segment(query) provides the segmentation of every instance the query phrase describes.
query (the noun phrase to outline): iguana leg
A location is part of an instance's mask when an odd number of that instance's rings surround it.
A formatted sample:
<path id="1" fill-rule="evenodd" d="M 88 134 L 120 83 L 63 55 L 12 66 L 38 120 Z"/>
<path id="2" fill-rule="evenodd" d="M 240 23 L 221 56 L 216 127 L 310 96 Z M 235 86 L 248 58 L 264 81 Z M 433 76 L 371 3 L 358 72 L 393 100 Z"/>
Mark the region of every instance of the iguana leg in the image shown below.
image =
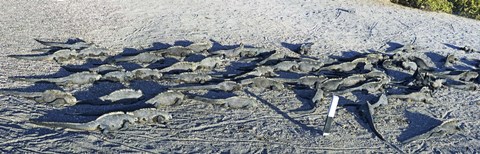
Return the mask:
<path id="1" fill-rule="evenodd" d="M 128 121 L 124 121 L 124 122 L 119 130 L 128 130 L 130 126 L 132 123 Z"/>

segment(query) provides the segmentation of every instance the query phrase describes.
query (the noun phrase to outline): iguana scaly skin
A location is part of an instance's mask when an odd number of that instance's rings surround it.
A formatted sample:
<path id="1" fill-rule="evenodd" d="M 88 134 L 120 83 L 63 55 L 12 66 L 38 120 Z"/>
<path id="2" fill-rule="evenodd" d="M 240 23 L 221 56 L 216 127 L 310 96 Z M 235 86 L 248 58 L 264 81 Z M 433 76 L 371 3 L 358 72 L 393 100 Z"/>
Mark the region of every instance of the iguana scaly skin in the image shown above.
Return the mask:
<path id="1" fill-rule="evenodd" d="M 396 65 L 397 61 L 396 61 L 389 59 L 384 61 L 383 60 L 382 66 L 384 69 L 394 71 L 406 73 L 408 74 L 409 73 L 408 70 L 403 69 L 401 66 Z M 415 65 L 416 67 L 416 64 Z"/>
<path id="2" fill-rule="evenodd" d="M 427 64 L 427 62 L 423 59 L 419 57 L 414 56 L 410 56 L 412 57 L 409 57 L 409 60 L 413 61 L 418 67 L 419 68 L 422 70 L 427 71 L 433 71 L 434 69 L 434 68 L 430 66 L 434 64 Z"/>
<path id="3" fill-rule="evenodd" d="M 233 109 L 247 108 L 256 107 L 258 103 L 258 100 L 252 97 L 242 96 L 235 96 L 223 99 L 213 99 L 196 96 L 190 98 L 196 101 L 207 103 L 215 105 L 222 105 L 226 108 Z"/>
<path id="4" fill-rule="evenodd" d="M 283 82 L 275 80 L 276 79 L 261 77 L 254 77 L 256 78 L 246 79 L 242 80 L 240 84 L 243 86 L 248 86 L 254 88 L 262 89 L 281 90 L 285 88 L 285 87 L 283 84 Z"/>
<path id="5" fill-rule="evenodd" d="M 351 62 L 346 62 L 338 64 L 336 64 L 320 68 L 319 71 L 327 71 L 344 72 L 348 72 L 353 70 L 357 67 L 359 63 L 368 63 L 364 61 L 353 61 Z"/>
<path id="6" fill-rule="evenodd" d="M 160 80 L 163 76 L 163 75 L 160 70 L 145 68 L 138 68 L 140 69 L 136 69 L 132 71 L 131 71 L 135 80 Z"/>
<path id="7" fill-rule="evenodd" d="M 316 82 L 314 87 L 317 89 L 321 89 L 326 92 L 334 91 L 338 89 L 338 88 L 341 84 L 343 80 L 342 78 L 331 78 L 333 79 L 329 79 L 322 82 Z"/>
<path id="8" fill-rule="evenodd" d="M 298 68 L 299 72 L 303 73 L 314 72 L 320 70 L 324 65 L 324 63 L 319 61 L 308 59 L 303 59 L 299 62 L 298 63 Z"/>
<path id="9" fill-rule="evenodd" d="M 243 47 L 239 49 L 238 48 L 238 53 L 240 57 L 254 57 L 259 55 L 260 54 L 269 52 L 274 51 L 270 49 L 257 47 L 253 48 L 247 48 L 243 46 L 245 45 L 241 44 L 239 45 Z"/>
<path id="10" fill-rule="evenodd" d="M 459 60 L 456 56 L 452 54 L 448 54 L 445 58 L 444 62 L 443 67 L 447 69 L 452 69 L 453 71 L 454 67 L 454 63 L 455 65 Z"/>
<path id="11" fill-rule="evenodd" d="M 328 80 L 328 78 L 324 76 L 317 76 L 313 75 L 311 76 L 304 76 L 297 79 L 298 78 L 271 78 L 274 80 L 288 84 L 294 84 L 304 86 L 306 86 L 310 88 L 314 88 L 316 83 L 321 83 L 327 80 Z"/>
<path id="12" fill-rule="evenodd" d="M 101 79 L 102 80 L 110 81 L 115 82 L 126 83 L 134 79 L 134 74 L 132 72 L 128 71 L 113 71 L 115 72 L 110 72 L 102 76 Z"/>
<path id="13" fill-rule="evenodd" d="M 209 71 L 211 70 L 219 67 L 225 63 L 225 61 L 219 57 L 208 57 L 206 58 L 197 63 L 198 69 L 200 69 L 205 71 Z"/>
<path id="14" fill-rule="evenodd" d="M 264 59 L 257 63 L 257 65 L 262 65 L 273 62 L 275 63 L 279 63 L 278 62 L 286 59 L 287 57 L 287 55 L 283 52 L 277 51 L 273 51 L 275 52 L 266 58 L 264 58 Z"/>
<path id="15" fill-rule="evenodd" d="M 339 85 L 339 89 L 342 89 L 348 87 L 353 86 L 367 80 L 366 76 L 363 74 L 354 74 L 356 75 L 352 75 L 342 79 L 342 83 Z"/>
<path id="16" fill-rule="evenodd" d="M 211 76 L 205 73 L 191 72 L 183 72 L 185 73 L 177 74 L 169 74 L 163 77 L 165 79 L 173 80 L 174 82 L 181 83 L 204 83 L 213 79 Z"/>
<path id="17" fill-rule="evenodd" d="M 388 95 L 388 98 L 391 99 L 397 99 L 410 101 L 421 102 L 429 103 L 433 101 L 433 97 L 431 95 L 431 90 L 426 87 L 425 87 L 418 91 L 419 92 L 414 92 L 407 94 L 402 94 Z"/>
<path id="18" fill-rule="evenodd" d="M 449 120 L 444 121 L 439 125 L 437 126 L 430 129 L 430 130 L 426 132 L 410 138 L 403 141 L 400 141 L 404 144 L 420 140 L 424 140 L 428 139 L 432 137 L 441 137 L 445 135 L 452 134 L 460 130 L 460 129 L 457 125 L 459 120 L 457 119 L 451 119 Z"/>
<path id="19" fill-rule="evenodd" d="M 179 46 L 175 46 L 171 47 L 168 47 L 170 48 L 154 51 L 151 52 L 157 55 L 162 55 L 164 57 L 185 57 L 197 53 L 191 49 L 185 47 Z"/>
<path id="20" fill-rule="evenodd" d="M 211 41 L 208 41 L 204 42 L 194 43 L 186 47 L 180 46 L 173 46 L 166 49 L 164 49 L 152 51 L 150 53 L 154 54 L 160 57 L 166 57 L 179 58 L 181 59 L 188 56 L 196 54 L 203 54 L 213 46 L 213 44 Z"/>
<path id="21" fill-rule="evenodd" d="M 260 76 L 269 77 L 274 77 L 279 76 L 279 75 L 275 73 L 273 68 L 272 67 L 264 66 L 261 66 L 257 67 L 253 70 L 249 72 L 243 74 L 239 76 L 237 76 L 233 79 L 239 79 L 249 77 L 251 76 L 256 77 L 262 77 Z"/>
<path id="22" fill-rule="evenodd" d="M 65 66 L 61 66 L 61 67 L 70 72 L 84 72 L 88 71 L 93 72 L 100 74 L 104 74 L 115 71 L 124 71 L 124 68 L 121 66 L 109 64 L 103 64 L 105 65 L 100 65 L 96 67 L 92 68 L 83 68 L 75 67 Z"/>
<path id="23" fill-rule="evenodd" d="M 229 50 L 222 50 L 214 52 L 211 54 L 217 55 L 221 55 L 226 58 L 231 58 L 248 57 L 254 57 L 260 54 L 269 52 L 274 51 L 269 49 L 263 48 L 246 48 L 244 44 L 242 42 L 237 48 Z"/>
<path id="24" fill-rule="evenodd" d="M 154 97 L 150 99 L 145 102 L 147 104 L 151 104 L 155 106 L 157 108 L 162 108 L 173 105 L 182 103 L 185 98 L 185 96 L 184 94 L 180 92 L 174 91 L 168 90 L 170 91 L 163 92 L 158 94 Z"/>
<path id="25" fill-rule="evenodd" d="M 12 55 L 8 56 L 20 59 L 33 60 L 54 60 L 60 63 L 70 60 L 75 59 L 94 58 L 98 59 L 109 55 L 116 54 L 116 53 L 105 48 L 100 48 L 93 45 L 93 43 L 78 42 L 71 44 L 67 43 L 53 42 L 48 42 L 44 41 L 36 40 L 38 42 L 45 45 L 50 46 L 49 51 L 53 51 L 48 54 L 38 55 Z"/>
<path id="26" fill-rule="evenodd" d="M 103 101 L 115 103 L 120 102 L 122 102 L 136 100 L 140 99 L 143 95 L 142 91 L 141 90 L 127 89 L 119 89 L 107 95 L 100 97 L 99 99 Z"/>
<path id="27" fill-rule="evenodd" d="M 138 121 L 136 117 L 131 114 L 127 114 L 123 112 L 111 112 L 113 113 L 108 113 L 103 115 L 99 117 L 95 120 L 90 122 L 84 123 L 78 123 L 56 122 L 47 122 L 31 121 L 31 123 L 38 125 L 52 127 L 59 127 L 77 130 L 90 131 L 100 131 L 105 134 L 111 131 L 117 131 L 115 130 L 125 129 L 129 124 L 133 124 L 137 121 Z"/>
<path id="28" fill-rule="evenodd" d="M 369 79 L 370 79 L 374 78 L 383 80 L 387 79 L 391 79 L 390 78 L 385 72 L 374 69 L 374 70 L 371 71 L 363 75 L 365 77 Z"/>
<path id="29" fill-rule="evenodd" d="M 137 123 L 142 124 L 164 124 L 172 120 L 172 116 L 168 113 L 163 111 L 157 110 L 157 108 L 143 108 L 130 112 L 126 113 L 132 115 L 138 119 Z"/>
<path id="30" fill-rule="evenodd" d="M 299 64 L 297 62 L 293 61 L 283 61 L 273 66 L 271 66 L 274 70 L 275 71 L 282 71 L 291 72 L 295 72 L 299 70 Z"/>
<path id="31" fill-rule="evenodd" d="M 59 48 L 75 50 L 80 50 L 86 48 L 87 48 L 93 45 L 93 43 L 87 43 L 82 41 L 78 41 L 78 42 L 72 44 L 61 42 L 51 42 L 43 41 L 38 39 L 34 39 L 34 40 L 43 45 L 51 47 L 55 47 Z"/>
<path id="32" fill-rule="evenodd" d="M 11 78 L 14 80 L 18 81 L 37 82 L 47 82 L 54 83 L 60 85 L 79 85 L 90 84 L 98 80 L 102 77 L 101 75 L 93 72 L 78 72 L 80 73 L 75 73 L 65 77 L 55 78 L 41 78 L 37 79 L 33 78 Z"/>
<path id="33" fill-rule="evenodd" d="M 113 51 L 106 48 L 97 47 L 93 46 L 86 48 L 79 51 L 77 50 L 78 55 L 77 58 L 97 58 L 98 60 L 98 57 L 112 56 L 121 53 L 118 51 Z M 102 59 L 101 57 L 100 59 Z"/>
<path id="34" fill-rule="evenodd" d="M 68 49 L 61 49 L 51 54 L 35 55 L 8 55 L 8 57 L 27 60 L 36 60 L 55 61 L 60 62 L 67 61 L 73 58 L 78 57 L 78 53 L 76 51 Z"/>
<path id="35" fill-rule="evenodd" d="M 178 87 L 169 88 L 169 89 L 174 90 L 211 90 L 230 91 L 236 91 L 241 89 L 242 87 L 241 85 L 234 81 L 224 81 L 217 84 L 209 85 L 192 86 Z"/>
<path id="36" fill-rule="evenodd" d="M 339 95 L 342 94 L 350 93 L 354 91 L 364 90 L 368 92 L 369 93 L 374 93 L 382 91 L 385 85 L 391 81 L 387 80 L 378 80 L 380 81 L 375 81 L 367 82 L 356 87 L 352 87 L 350 88 L 337 91 L 334 92 L 334 93 Z"/>
<path id="37" fill-rule="evenodd" d="M 139 54 L 131 56 L 125 56 L 117 58 L 112 60 L 114 62 L 130 62 L 140 64 L 150 64 L 160 60 L 164 59 L 164 57 L 151 52 L 144 52 Z"/>
<path id="38" fill-rule="evenodd" d="M 161 69 L 160 72 L 168 72 L 176 70 L 189 71 L 193 71 L 197 70 L 199 66 L 198 67 L 198 63 L 192 62 L 178 62 L 168 67 Z"/>
<path id="39" fill-rule="evenodd" d="M 184 57 L 196 54 L 202 53 L 210 49 L 213 45 L 214 44 L 210 41 L 204 41 L 206 42 L 202 42 L 194 43 L 188 46 L 184 47 L 180 46 L 176 46 L 170 47 L 169 48 L 155 51 L 151 51 L 157 54 L 160 54 L 164 56 Z"/>
<path id="40" fill-rule="evenodd" d="M 213 52 L 211 52 L 212 55 L 221 56 L 225 58 L 238 58 L 240 55 L 240 51 L 243 50 L 244 46 L 243 44 L 240 44 L 240 46 L 234 49 L 225 50 L 221 50 Z"/>
<path id="41" fill-rule="evenodd" d="M 0 91 L 0 95 L 11 95 L 23 97 L 32 99 L 36 101 L 38 103 L 44 103 L 59 107 L 62 106 L 72 106 L 76 104 L 77 103 L 77 99 L 70 93 L 62 91 L 56 90 L 47 90 L 43 92 L 30 92 L 10 91 Z"/>
<path id="42" fill-rule="evenodd" d="M 469 82 L 478 77 L 479 76 L 478 72 L 470 71 L 451 71 L 447 72 L 433 73 L 434 76 L 442 78 L 449 79 L 457 81 L 462 81 Z"/>
<path id="43" fill-rule="evenodd" d="M 401 67 L 405 70 L 413 71 L 417 69 L 418 67 L 416 63 L 414 62 L 408 61 L 405 61 L 401 62 Z"/>
<path id="44" fill-rule="evenodd" d="M 212 48 L 213 47 L 213 43 L 210 41 L 203 41 L 205 42 L 200 42 L 194 43 L 186 47 L 187 48 L 192 50 L 197 53 L 200 52 L 206 51 Z"/>

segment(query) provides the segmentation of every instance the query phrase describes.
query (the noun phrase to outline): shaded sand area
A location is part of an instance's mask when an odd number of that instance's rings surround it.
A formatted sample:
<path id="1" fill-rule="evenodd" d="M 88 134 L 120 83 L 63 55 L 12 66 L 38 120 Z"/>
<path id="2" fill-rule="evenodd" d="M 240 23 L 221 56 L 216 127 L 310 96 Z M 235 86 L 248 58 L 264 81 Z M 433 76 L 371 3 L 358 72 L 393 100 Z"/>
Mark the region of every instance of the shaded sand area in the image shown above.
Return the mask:
<path id="1" fill-rule="evenodd" d="M 480 51 L 480 22 L 444 13 L 427 12 L 396 5 L 384 0 L 346 0 L 322 2 L 307 0 L 299 2 L 287 0 L 259 1 L 226 1 L 216 0 L 207 2 L 194 0 L 166 1 L 147 0 L 140 2 L 131 0 L 117 1 L 65 1 L 43 0 L 33 2 L 5 0 L 0 2 L 0 76 L 0 88 L 24 88 L 33 84 L 9 80 L 10 76 L 27 76 L 51 74 L 63 75 L 68 73 L 53 62 L 17 60 L 6 56 L 13 54 L 30 54 L 32 49 L 44 47 L 32 39 L 41 38 L 63 41 L 69 38 L 78 37 L 104 47 L 123 52 L 132 52 L 148 48 L 161 48 L 167 45 L 180 45 L 207 40 L 218 42 L 212 48 L 216 50 L 243 43 L 252 46 L 283 50 L 296 49 L 300 43 L 311 42 L 315 43 L 309 56 L 316 57 L 323 55 L 339 55 L 343 52 L 374 50 L 383 51 L 398 47 L 403 44 L 412 43 L 428 58 L 435 60 L 448 54 L 454 54 L 460 58 L 480 58 L 480 53 L 467 53 L 457 49 L 467 45 Z M 120 152 L 217 153 L 223 152 L 244 153 L 298 153 L 332 151 L 339 152 L 396 152 L 393 148 L 377 138 L 355 112 L 342 108 L 337 111 L 332 134 L 327 137 L 321 135 L 328 104 L 321 105 L 318 113 L 307 115 L 297 115 L 289 112 L 304 105 L 302 98 L 296 96 L 298 92 L 284 90 L 257 92 L 258 97 L 265 103 L 253 110 L 224 110 L 202 105 L 177 106 L 167 109 L 174 115 L 173 128 L 165 128 L 154 126 L 137 126 L 114 134 L 114 138 L 105 139 L 102 134 L 95 132 L 76 132 L 37 126 L 29 123 L 29 119 L 56 121 L 85 122 L 96 118 L 70 115 L 85 109 L 94 110 L 99 108 L 56 108 L 19 97 L 0 95 L 0 133 L 4 135 L 0 140 L 0 151 L 5 152 L 100 152 L 116 153 Z M 386 139 L 406 152 L 453 152 L 474 153 L 480 150 L 479 91 L 464 91 L 452 89 L 442 89 L 434 93 L 435 102 L 429 104 L 420 102 L 399 102 L 376 111 L 376 127 Z M 461 131 L 445 137 L 434 137 L 427 140 L 403 145 L 400 140 L 427 130 L 438 123 L 436 119 L 460 119 Z M 32 91 L 56 88 L 50 84 L 39 84 L 26 90 Z M 91 89 L 87 96 L 102 93 L 102 89 Z M 155 84 L 139 84 L 155 92 Z M 306 95 L 314 95 L 313 91 L 304 91 Z"/>

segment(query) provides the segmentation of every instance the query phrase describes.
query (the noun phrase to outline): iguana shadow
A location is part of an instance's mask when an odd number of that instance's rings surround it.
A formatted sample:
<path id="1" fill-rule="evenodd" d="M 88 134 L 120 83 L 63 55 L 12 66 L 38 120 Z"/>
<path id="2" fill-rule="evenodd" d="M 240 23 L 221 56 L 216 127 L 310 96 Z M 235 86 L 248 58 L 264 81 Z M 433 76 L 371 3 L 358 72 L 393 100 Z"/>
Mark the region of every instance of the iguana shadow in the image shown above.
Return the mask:
<path id="1" fill-rule="evenodd" d="M 407 110 L 405 112 L 405 117 L 406 115 L 409 124 L 407 128 L 398 136 L 397 140 L 401 142 L 406 140 L 417 135 L 419 135 L 429 131 L 432 128 L 441 124 L 443 122 L 441 121 L 424 114 L 416 112 L 412 112 Z"/>
<path id="2" fill-rule="evenodd" d="M 322 130 L 311 127 L 308 126 L 295 119 L 290 116 L 285 112 L 284 112 L 280 109 L 274 105 L 265 100 L 261 98 L 257 95 L 247 90 L 245 90 L 245 93 L 251 96 L 256 98 L 258 100 L 263 104 L 264 104 L 289 121 L 297 125 L 301 128 L 305 130 L 310 132 L 313 135 L 318 135 L 323 133 L 323 131 Z"/>
<path id="3" fill-rule="evenodd" d="M 291 112 L 306 111 L 315 107 L 315 103 L 312 100 L 315 94 L 315 90 L 308 88 L 304 88 L 306 89 L 294 89 L 295 96 L 302 104 L 301 106 L 295 109 L 289 110 Z"/>
<path id="4" fill-rule="evenodd" d="M 281 45 L 286 48 L 294 52 L 298 52 L 299 51 L 301 46 L 302 46 L 302 43 L 295 44 L 293 43 L 281 42 Z"/>
<path id="5" fill-rule="evenodd" d="M 350 50 L 349 51 L 345 51 L 341 52 L 341 55 L 330 55 L 329 57 L 336 60 L 336 61 L 338 61 L 333 64 L 341 62 L 347 62 L 348 60 L 348 62 L 358 57 L 362 57 L 360 56 L 365 55 L 365 53 L 357 52 L 359 51 Z"/>
<path id="6" fill-rule="evenodd" d="M 461 47 L 460 46 L 452 45 L 454 44 L 443 43 L 444 45 L 450 48 L 458 50 L 461 50 Z"/>
<path id="7" fill-rule="evenodd" d="M 430 58 L 433 63 L 434 63 L 436 68 L 442 68 L 444 67 L 442 61 L 446 60 L 445 59 L 445 56 L 443 56 L 437 53 L 431 52 L 426 52 L 425 55 Z"/>
<path id="8" fill-rule="evenodd" d="M 388 41 L 390 42 L 385 43 L 389 46 L 387 49 L 385 49 L 386 52 L 390 52 L 403 47 L 405 46 L 399 43 L 395 42 Z"/>
<path id="9" fill-rule="evenodd" d="M 212 48 L 208 51 L 213 52 L 221 50 L 225 50 L 234 49 L 240 47 L 240 45 L 224 45 L 215 40 L 211 39 L 209 40 L 214 43 L 213 44 Z M 248 48 L 252 48 L 254 47 L 250 45 L 246 45 L 244 47 Z"/>
<path id="10" fill-rule="evenodd" d="M 370 103 L 374 103 L 378 100 L 378 96 L 369 93 L 364 93 L 363 91 L 359 92 L 353 92 L 354 96 L 358 99 L 354 101 L 341 97 L 340 98 L 338 106 L 342 106 L 349 112 L 356 116 L 355 120 L 361 125 L 359 126 L 361 126 L 370 132 L 372 137 L 376 137 L 375 132 L 374 134 L 373 128 L 370 127 L 368 121 L 361 111 L 360 109 L 361 105 L 365 105 L 368 101 Z M 375 123 L 375 119 L 377 119 L 375 115 L 372 115 L 374 122 L 375 127 L 377 130 L 382 128 L 380 126 Z"/>

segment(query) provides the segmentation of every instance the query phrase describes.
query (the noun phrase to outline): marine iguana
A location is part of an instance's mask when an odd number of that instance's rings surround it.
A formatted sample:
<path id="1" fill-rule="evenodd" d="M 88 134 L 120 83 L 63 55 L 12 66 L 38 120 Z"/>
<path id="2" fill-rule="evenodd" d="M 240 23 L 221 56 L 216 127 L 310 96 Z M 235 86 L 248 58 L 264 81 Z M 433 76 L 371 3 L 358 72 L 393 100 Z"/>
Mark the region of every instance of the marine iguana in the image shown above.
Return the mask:
<path id="1" fill-rule="evenodd" d="M 431 90 L 427 87 L 423 87 L 420 91 L 416 92 L 412 92 L 407 94 L 398 94 L 388 95 L 388 98 L 391 99 L 397 99 L 410 101 L 421 102 L 430 103 L 433 101 L 433 97 L 431 95 Z"/>
<path id="2" fill-rule="evenodd" d="M 241 80 L 240 83 L 243 86 L 248 86 L 252 88 L 264 89 L 277 90 L 281 90 L 285 88 L 284 84 L 280 81 L 273 78 L 257 77 L 253 78 L 252 78 Z"/>
<path id="3" fill-rule="evenodd" d="M 164 57 L 178 57 L 176 58 L 186 57 L 195 54 L 204 53 L 208 50 L 213 46 L 213 43 L 210 41 L 204 41 L 206 42 L 202 42 L 194 43 L 190 45 L 185 47 L 181 46 L 173 46 L 166 49 L 164 49 L 152 51 L 151 52 L 158 55 L 162 55 Z"/>
<path id="4" fill-rule="evenodd" d="M 132 72 L 128 71 L 112 71 L 114 72 L 110 72 L 102 76 L 101 76 L 100 80 L 102 80 L 114 82 L 119 82 L 123 84 L 125 84 L 134 79 L 134 74 Z"/>
<path id="5" fill-rule="evenodd" d="M 52 105 L 57 107 L 64 106 L 72 106 L 76 104 L 77 103 L 77 99 L 70 93 L 58 90 L 47 90 L 43 92 L 28 92 L 12 91 L 0 90 L 0 95 L 11 95 L 23 97 L 32 99 L 38 103 L 44 103 Z"/>
<path id="6" fill-rule="evenodd" d="M 109 64 L 104 64 L 96 67 L 90 68 L 86 68 L 71 66 L 66 66 L 68 65 L 61 66 L 61 67 L 69 72 L 73 72 L 75 73 L 80 72 L 84 72 L 88 71 L 93 72 L 100 74 L 104 74 L 115 71 L 124 71 L 124 68 L 121 66 Z"/>
<path id="7" fill-rule="evenodd" d="M 256 107 L 258 103 L 258 100 L 252 97 L 244 96 L 233 96 L 228 98 L 222 99 L 212 99 L 203 97 L 195 96 L 193 97 L 188 97 L 191 99 L 197 101 L 211 104 L 216 105 L 221 105 L 226 108 L 233 109 L 247 108 Z"/>
<path id="8" fill-rule="evenodd" d="M 87 48 L 93 45 L 93 43 L 87 43 L 83 41 L 77 41 L 74 43 L 55 42 L 53 42 L 44 41 L 37 39 L 33 39 L 36 41 L 41 44 L 46 46 L 60 48 L 65 49 L 76 50 L 80 50 L 86 48 Z"/>
<path id="9" fill-rule="evenodd" d="M 457 125 L 457 123 L 460 121 L 457 119 L 452 119 L 444 121 L 441 124 L 432 128 L 430 128 L 430 130 L 424 133 L 420 134 L 417 135 L 403 141 L 400 141 L 404 144 L 405 144 L 419 140 L 424 140 L 428 139 L 432 137 L 440 137 L 448 134 L 452 134 L 460 130 L 460 129 Z"/>
<path id="10" fill-rule="evenodd" d="M 163 75 L 160 70 L 155 69 L 143 68 L 139 68 L 131 71 L 133 75 L 133 79 L 136 80 L 160 80 L 163 76 Z"/>
<path id="11" fill-rule="evenodd" d="M 153 105 L 157 108 L 161 108 L 178 104 L 182 103 L 185 98 L 185 96 L 183 93 L 176 91 L 168 90 L 168 91 L 157 94 L 156 96 L 146 101 L 146 102 L 144 103 Z"/>
<path id="12" fill-rule="evenodd" d="M 82 100 L 77 104 L 81 104 L 100 105 L 110 105 L 116 103 L 131 103 L 136 102 L 143 97 L 143 94 L 141 90 L 127 89 L 121 89 L 114 91 L 109 94 L 96 98 Z"/>
<path id="13" fill-rule="evenodd" d="M 133 115 L 133 116 L 137 118 L 137 119 L 136 123 L 141 124 L 165 124 L 171 120 L 172 120 L 172 115 L 166 112 L 158 110 L 157 108 L 143 108 L 131 112 L 127 112 L 127 114 Z"/>
<path id="14" fill-rule="evenodd" d="M 181 83 L 202 83 L 202 84 L 213 79 L 213 77 L 206 73 L 200 72 L 183 72 L 185 73 L 175 74 L 168 74 L 164 76 L 163 75 L 163 79 L 173 80 L 174 82 Z"/>
<path id="15" fill-rule="evenodd" d="M 249 77 L 262 77 L 260 76 L 269 77 L 274 77 L 279 76 L 279 75 L 275 73 L 274 68 L 267 66 L 261 66 L 257 67 L 253 70 L 234 77 L 234 80 L 241 79 Z"/>
<path id="16" fill-rule="evenodd" d="M 126 84 L 130 81 L 135 80 L 158 80 L 162 78 L 163 77 L 163 73 L 159 70 L 146 68 L 141 68 L 130 71 L 116 71 L 110 72 L 102 76 L 101 80 L 103 80 L 115 82 L 119 82 L 125 84 Z"/>
<path id="17" fill-rule="evenodd" d="M 128 128 L 128 124 L 133 124 L 138 121 L 138 118 L 134 116 L 134 115 L 130 113 L 120 112 L 113 112 L 102 115 L 96 119 L 96 120 L 85 123 L 79 123 L 57 122 L 51 122 L 29 121 L 34 124 L 43 126 L 52 127 L 58 127 L 76 130 L 91 131 L 100 131 L 104 134 L 108 134 L 109 132 Z"/>
<path id="18" fill-rule="evenodd" d="M 54 83 L 58 85 L 80 85 L 89 84 L 93 83 L 98 80 L 103 76 L 94 72 L 78 72 L 80 73 L 75 73 L 65 77 L 53 78 L 9 78 L 18 81 L 37 82 L 47 82 Z"/>
<path id="19" fill-rule="evenodd" d="M 241 89 L 242 87 L 242 85 L 234 81 L 224 81 L 217 84 L 207 85 L 190 86 L 176 87 L 174 87 L 168 89 L 175 90 L 210 90 L 229 91 L 236 91 Z"/>
<path id="20" fill-rule="evenodd" d="M 383 141 L 386 141 L 384 137 L 379 133 L 375 126 L 374 122 L 374 118 L 373 116 L 375 112 L 375 108 L 381 105 L 386 105 L 388 104 L 388 100 L 385 94 L 382 94 L 375 103 L 371 103 L 367 101 L 365 104 L 359 104 L 353 103 L 341 105 L 344 106 L 356 106 L 357 108 L 360 112 L 360 114 L 368 125 L 372 131 L 375 135 L 376 136 Z"/>
<path id="21" fill-rule="evenodd" d="M 117 102 L 128 101 L 132 100 L 136 100 L 140 99 L 143 95 L 142 91 L 141 90 L 127 89 L 119 89 L 107 95 L 99 97 L 100 100 L 104 101 L 113 102 L 111 103 Z"/>
<path id="22" fill-rule="evenodd" d="M 143 52 L 136 55 L 124 56 L 117 58 L 112 59 L 111 62 L 117 63 L 120 62 L 130 62 L 139 64 L 143 66 L 147 64 L 150 64 L 164 59 L 164 57 L 151 52 Z"/>

